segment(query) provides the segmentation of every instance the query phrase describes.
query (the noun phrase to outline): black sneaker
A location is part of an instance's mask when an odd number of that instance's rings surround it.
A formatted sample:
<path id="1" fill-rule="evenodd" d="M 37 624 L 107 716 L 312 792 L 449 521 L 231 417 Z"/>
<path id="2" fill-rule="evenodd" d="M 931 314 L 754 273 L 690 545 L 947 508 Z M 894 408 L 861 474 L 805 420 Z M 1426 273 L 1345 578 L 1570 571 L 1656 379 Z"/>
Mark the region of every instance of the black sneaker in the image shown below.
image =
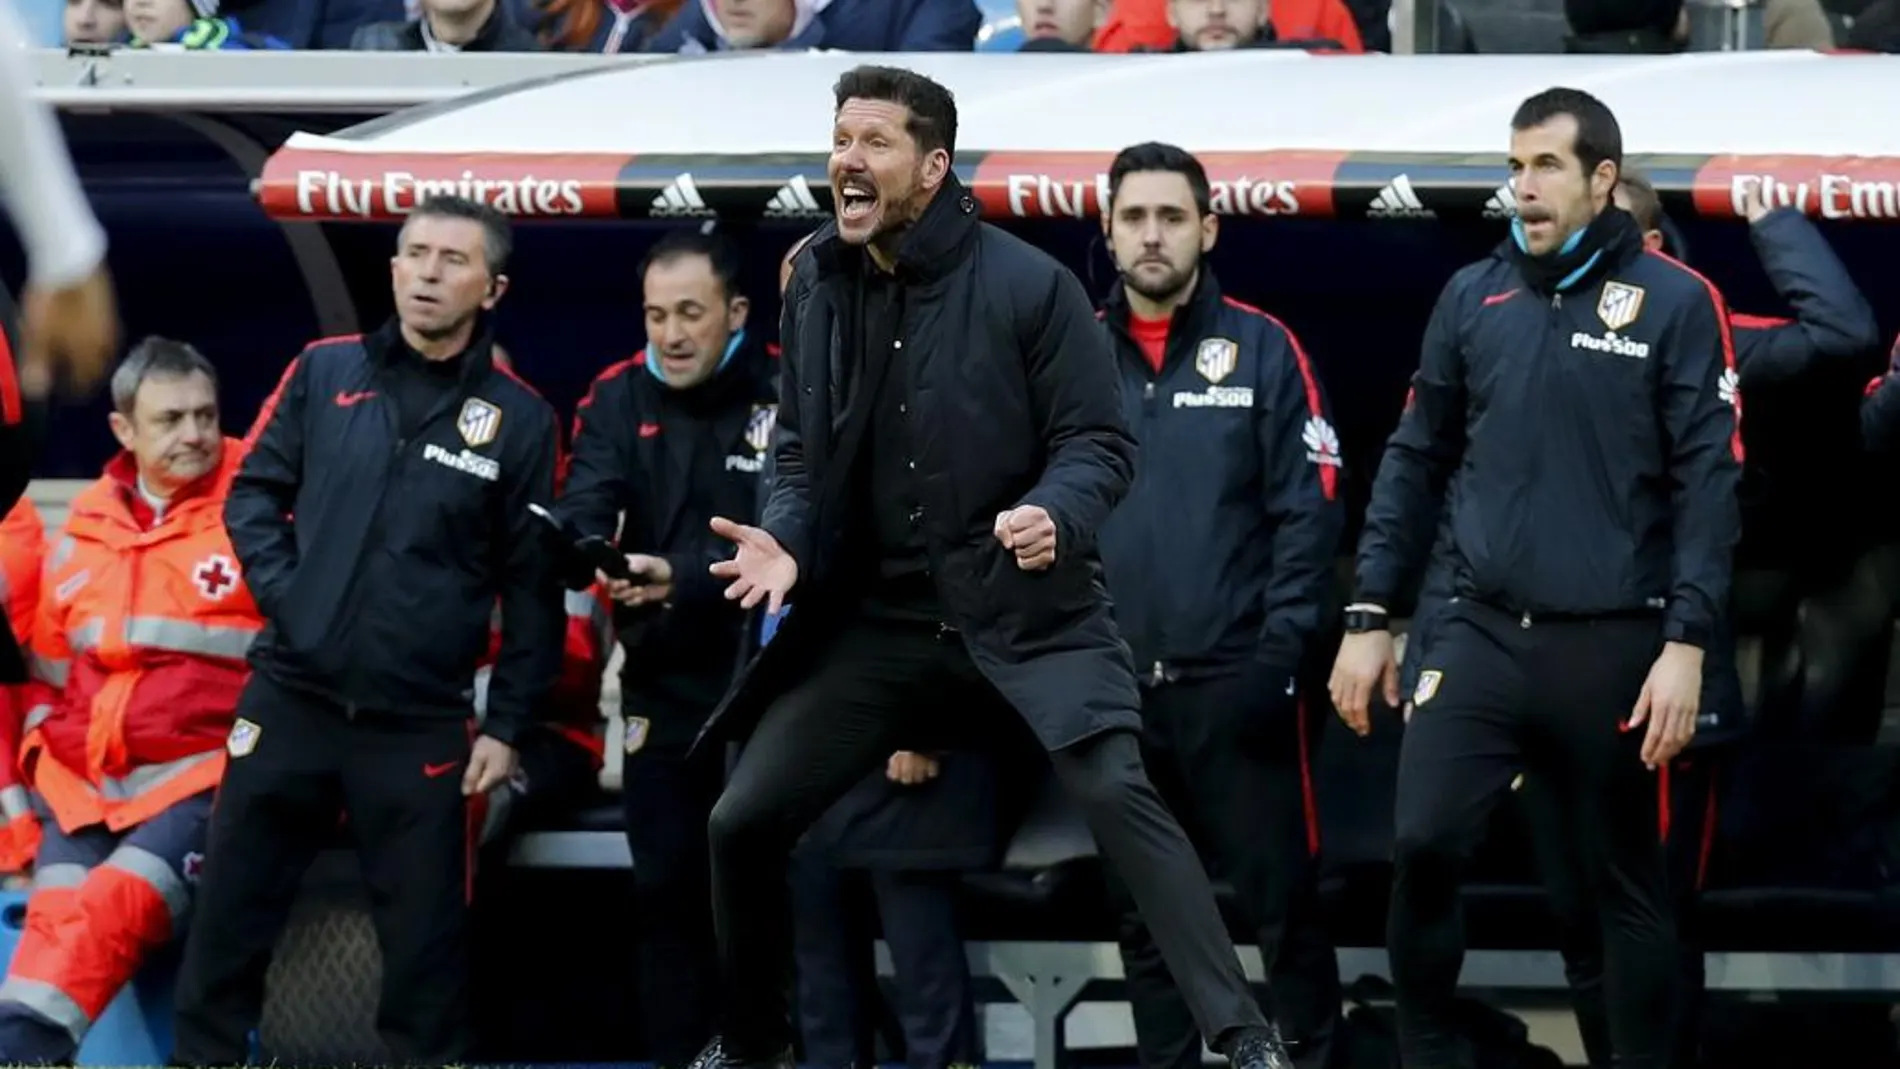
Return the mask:
<path id="1" fill-rule="evenodd" d="M 791 1048 L 786 1048 L 766 1059 L 749 1061 L 734 1057 L 725 1049 L 722 1038 L 716 1037 L 687 1065 L 686 1069 L 796 1069 Z M 1282 1069 L 1281 1066 L 1269 1064 L 1265 1069 Z"/>
<path id="2" fill-rule="evenodd" d="M 1293 1069 L 1293 1063 L 1275 1025 L 1269 1023 L 1263 1028 L 1251 1028 L 1240 1031 L 1227 1046 L 1225 1054 L 1232 1069 Z"/>

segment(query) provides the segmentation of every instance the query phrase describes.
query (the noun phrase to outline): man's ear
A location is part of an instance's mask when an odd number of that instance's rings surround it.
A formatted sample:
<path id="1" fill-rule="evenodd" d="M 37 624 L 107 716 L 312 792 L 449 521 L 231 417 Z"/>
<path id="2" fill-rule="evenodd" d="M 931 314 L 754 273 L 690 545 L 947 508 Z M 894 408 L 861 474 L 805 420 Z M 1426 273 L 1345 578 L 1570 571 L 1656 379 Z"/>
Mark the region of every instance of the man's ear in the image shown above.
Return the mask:
<path id="1" fill-rule="evenodd" d="M 114 411 L 108 414 L 108 421 L 109 427 L 121 447 L 130 450 L 134 439 L 134 427 L 130 419 L 120 412 Z"/>
<path id="2" fill-rule="evenodd" d="M 492 310 L 498 303 L 509 287 L 510 281 L 509 277 L 505 275 L 493 275 L 490 280 L 488 290 L 481 305 L 482 310 Z"/>
<path id="3" fill-rule="evenodd" d="M 923 184 L 926 189 L 935 190 L 944 182 L 950 171 L 950 156 L 946 150 L 940 148 L 931 151 L 924 158 L 922 172 Z"/>

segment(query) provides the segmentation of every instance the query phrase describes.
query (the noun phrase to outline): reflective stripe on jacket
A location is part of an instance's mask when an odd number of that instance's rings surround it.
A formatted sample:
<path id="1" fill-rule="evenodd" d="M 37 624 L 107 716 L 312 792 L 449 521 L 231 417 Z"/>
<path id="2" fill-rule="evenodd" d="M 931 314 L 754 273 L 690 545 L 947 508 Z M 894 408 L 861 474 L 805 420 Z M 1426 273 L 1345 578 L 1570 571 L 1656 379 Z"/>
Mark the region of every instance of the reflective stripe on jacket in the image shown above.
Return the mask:
<path id="1" fill-rule="evenodd" d="M 175 498 L 164 517 L 147 529 L 136 516 L 128 457 L 114 462 L 107 474 L 75 498 L 64 530 L 47 562 L 32 647 L 34 675 L 50 688 L 46 702 L 27 711 L 20 767 L 67 832 L 99 822 L 115 830 L 135 825 L 180 800 L 218 784 L 224 765 L 224 745 L 248 670 L 244 658 L 262 623 L 224 529 L 221 513 L 227 489 L 243 453 L 240 441 L 226 440 L 222 465 L 198 489 Z"/>

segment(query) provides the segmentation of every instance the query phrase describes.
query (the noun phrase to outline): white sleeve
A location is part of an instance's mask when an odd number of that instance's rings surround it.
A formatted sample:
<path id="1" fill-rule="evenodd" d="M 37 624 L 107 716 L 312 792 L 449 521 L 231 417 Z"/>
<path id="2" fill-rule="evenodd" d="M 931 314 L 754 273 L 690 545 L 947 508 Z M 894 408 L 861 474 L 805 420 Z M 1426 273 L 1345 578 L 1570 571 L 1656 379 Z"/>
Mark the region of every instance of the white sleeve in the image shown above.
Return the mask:
<path id="1" fill-rule="evenodd" d="M 31 283 L 55 289 L 80 281 L 103 261 L 107 239 L 85 198 L 51 110 L 35 100 L 28 68 L 27 35 L 9 0 L 0 0 L 0 188 L 9 216 L 26 249 Z"/>

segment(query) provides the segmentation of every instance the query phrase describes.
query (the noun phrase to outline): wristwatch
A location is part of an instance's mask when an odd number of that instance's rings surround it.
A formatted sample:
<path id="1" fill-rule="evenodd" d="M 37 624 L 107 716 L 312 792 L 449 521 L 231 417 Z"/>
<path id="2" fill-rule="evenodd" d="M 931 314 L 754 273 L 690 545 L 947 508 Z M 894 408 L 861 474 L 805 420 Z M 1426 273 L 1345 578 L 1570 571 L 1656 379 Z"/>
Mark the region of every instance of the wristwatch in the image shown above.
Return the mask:
<path id="1" fill-rule="evenodd" d="M 1347 634 L 1356 634 L 1377 631 L 1385 631 L 1389 629 L 1389 615 L 1384 607 L 1368 603 L 1357 603 L 1347 606 L 1344 612 L 1344 629 Z"/>

